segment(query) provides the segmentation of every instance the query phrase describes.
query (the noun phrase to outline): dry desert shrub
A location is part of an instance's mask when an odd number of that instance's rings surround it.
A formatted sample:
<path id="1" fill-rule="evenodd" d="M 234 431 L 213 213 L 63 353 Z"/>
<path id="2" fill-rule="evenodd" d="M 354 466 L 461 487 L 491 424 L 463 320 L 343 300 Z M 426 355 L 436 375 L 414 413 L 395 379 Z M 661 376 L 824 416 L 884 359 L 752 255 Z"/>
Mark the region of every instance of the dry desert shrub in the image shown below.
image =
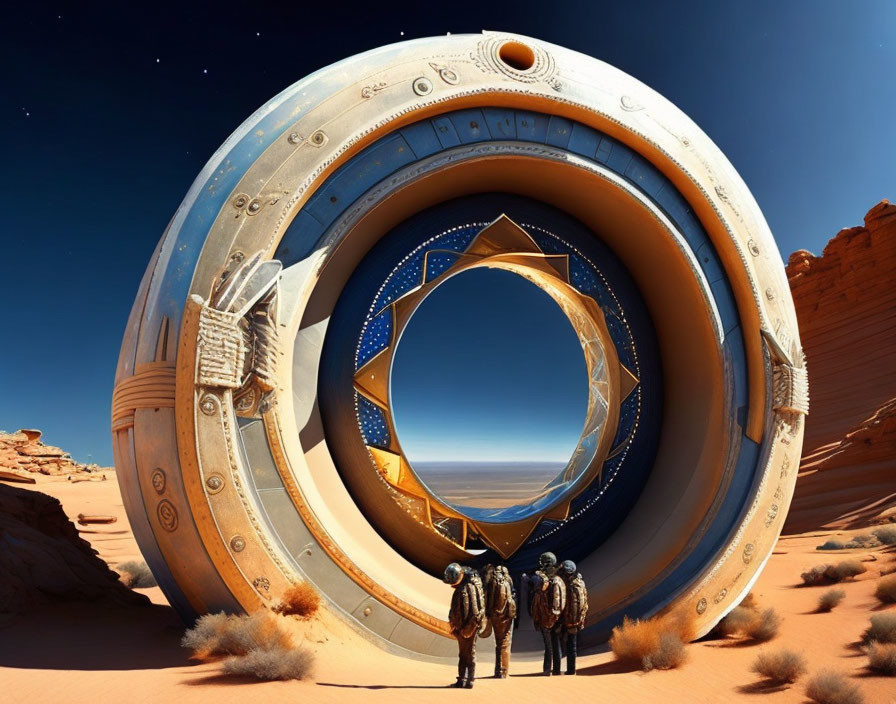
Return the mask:
<path id="1" fill-rule="evenodd" d="M 320 598 L 318 593 L 310 583 L 302 582 L 293 585 L 285 591 L 280 602 L 273 610 L 277 613 L 287 616 L 297 616 L 304 619 L 310 618 L 316 613 L 320 605 Z"/>
<path id="2" fill-rule="evenodd" d="M 751 669 L 764 678 L 776 684 L 793 683 L 807 671 L 806 660 L 800 655 L 792 650 L 783 649 L 770 653 L 760 653 Z"/>
<path id="3" fill-rule="evenodd" d="M 644 670 L 659 669 L 663 670 L 677 668 L 686 660 L 686 650 L 678 633 L 667 632 L 660 635 L 658 646 L 656 650 L 643 657 L 642 666 Z"/>
<path id="4" fill-rule="evenodd" d="M 896 526 L 886 526 L 872 531 L 875 538 L 883 545 L 896 545 Z"/>
<path id="5" fill-rule="evenodd" d="M 801 578 L 805 586 L 812 586 L 837 583 L 851 579 L 867 571 L 866 567 L 856 560 L 845 560 L 833 565 L 818 565 L 801 574 Z"/>
<path id="6" fill-rule="evenodd" d="M 846 595 L 844 590 L 837 588 L 832 588 L 823 593 L 818 600 L 817 612 L 822 613 L 829 612 L 843 601 Z"/>
<path id="7" fill-rule="evenodd" d="M 848 681 L 842 674 L 831 671 L 821 671 L 810 679 L 806 687 L 806 693 L 809 699 L 817 704 L 860 704 L 864 703 L 864 698 L 856 685 Z"/>
<path id="8" fill-rule="evenodd" d="M 148 588 L 157 586 L 157 582 L 149 568 L 146 562 L 128 561 L 118 565 L 115 569 L 119 573 L 121 582 L 126 586 L 132 589 L 137 588 Z"/>
<path id="9" fill-rule="evenodd" d="M 249 615 L 228 615 L 223 613 L 211 614 L 200 617 L 193 628 L 187 630 L 181 642 L 183 647 L 193 650 L 193 657 L 201 659 L 225 655 L 244 655 L 253 650 L 289 650 L 292 645 L 292 637 L 271 614 L 262 611 Z"/>
<path id="10" fill-rule="evenodd" d="M 836 539 L 829 539 L 824 543 L 816 547 L 816 550 L 838 550 L 847 549 L 848 543 L 844 541 Z"/>
<path id="11" fill-rule="evenodd" d="M 880 643 L 896 643 L 896 612 L 888 612 L 874 615 L 870 617 L 870 627 L 864 632 L 862 640 L 866 643 L 874 641 Z"/>
<path id="12" fill-rule="evenodd" d="M 756 619 L 756 611 L 754 607 L 746 607 L 742 605 L 736 607 L 719 622 L 713 632 L 722 637 L 743 633 L 746 627 Z"/>
<path id="13" fill-rule="evenodd" d="M 250 676 L 263 680 L 276 680 L 305 679 L 310 676 L 313 663 L 313 655 L 309 651 L 301 649 L 292 649 L 277 648 L 269 650 L 254 649 L 245 654 L 227 659 L 223 664 L 223 671 L 227 674 L 239 676 Z"/>
<path id="14" fill-rule="evenodd" d="M 857 560 L 844 560 L 833 566 L 829 573 L 832 579 L 837 582 L 852 579 L 857 576 L 866 572 L 868 568 Z"/>
<path id="15" fill-rule="evenodd" d="M 684 660 L 685 654 L 683 644 L 692 641 L 695 635 L 693 618 L 682 610 L 643 620 L 632 620 L 625 616 L 622 625 L 614 628 L 609 644 L 618 661 L 633 663 L 638 663 L 645 669 L 666 669 L 680 665 Z"/>
<path id="16" fill-rule="evenodd" d="M 759 642 L 765 642 L 770 640 L 778 635 L 781 620 L 774 608 L 768 608 L 760 612 L 756 612 L 755 617 L 751 622 L 746 625 L 743 631 L 744 635 L 753 640 Z"/>
<path id="17" fill-rule="evenodd" d="M 896 602 L 896 575 L 888 575 L 880 578 L 875 589 L 875 597 L 880 601 L 884 603 L 892 603 Z"/>
<path id="18" fill-rule="evenodd" d="M 869 659 L 869 668 L 877 672 L 890 676 L 896 676 L 896 643 L 884 643 L 872 642 L 865 648 L 865 652 Z"/>

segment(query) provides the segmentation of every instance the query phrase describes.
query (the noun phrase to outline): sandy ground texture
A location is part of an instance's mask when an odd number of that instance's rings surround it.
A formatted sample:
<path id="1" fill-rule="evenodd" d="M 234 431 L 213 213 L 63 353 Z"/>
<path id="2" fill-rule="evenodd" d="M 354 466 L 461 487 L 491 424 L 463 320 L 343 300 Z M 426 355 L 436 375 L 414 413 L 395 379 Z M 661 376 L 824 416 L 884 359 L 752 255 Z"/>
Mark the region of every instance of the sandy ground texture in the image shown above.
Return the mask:
<path id="1" fill-rule="evenodd" d="M 317 653 L 312 681 L 260 682 L 222 676 L 216 663 L 193 663 L 179 644 L 184 629 L 158 588 L 143 590 L 154 602 L 150 608 L 117 608 L 102 604 L 64 604 L 17 618 L 0 629 L 0 700 L 8 704 L 52 702 L 80 704 L 162 702 L 221 704 L 251 699 L 266 702 L 415 702 L 483 701 L 744 702 L 805 702 L 805 677 L 792 686 L 764 688 L 749 669 L 759 653 L 786 647 L 801 652 L 809 662 L 810 674 L 825 667 L 842 672 L 859 686 L 869 704 L 896 703 L 896 679 L 869 674 L 856 644 L 871 615 L 896 606 L 881 607 L 872 594 L 880 569 L 896 565 L 896 555 L 881 548 L 819 553 L 814 548 L 836 532 L 828 531 L 783 537 L 753 592 L 761 606 L 773 606 L 784 616 L 780 636 L 765 645 L 745 645 L 733 639 L 700 642 L 687 646 L 688 660 L 679 670 L 646 672 L 619 667 L 609 652 L 580 656 L 579 676 L 540 677 L 540 661 L 513 662 L 508 680 L 491 680 L 492 653 L 479 651 L 480 678 L 472 691 L 445 688 L 456 676 L 452 666 L 406 660 L 386 653 L 368 642 L 332 613 L 324 613 L 303 628 L 302 645 Z M 36 488 L 59 498 L 70 518 L 80 513 L 116 515 L 117 523 L 83 528 L 82 534 L 111 566 L 141 557 L 128 525 L 113 471 L 105 481 L 71 482 L 62 477 L 39 477 Z M 843 584 L 847 599 L 830 614 L 813 613 L 822 587 L 798 587 L 800 573 L 816 564 L 839 560 L 846 555 L 865 561 L 869 570 L 854 582 Z"/>

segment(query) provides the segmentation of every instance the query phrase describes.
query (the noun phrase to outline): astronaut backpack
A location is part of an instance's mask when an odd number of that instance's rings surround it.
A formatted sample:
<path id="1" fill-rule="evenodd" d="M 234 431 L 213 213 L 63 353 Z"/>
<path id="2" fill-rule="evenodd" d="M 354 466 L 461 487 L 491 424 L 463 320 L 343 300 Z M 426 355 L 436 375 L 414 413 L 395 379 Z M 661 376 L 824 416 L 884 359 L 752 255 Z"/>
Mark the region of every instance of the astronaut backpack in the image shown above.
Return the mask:
<path id="1" fill-rule="evenodd" d="M 499 566 L 494 569 L 494 574 L 489 584 L 489 592 L 487 601 L 489 609 L 488 617 L 492 618 L 501 617 L 512 619 L 516 617 L 516 605 L 513 595 L 513 585 L 508 571 L 505 566 Z"/>
<path id="2" fill-rule="evenodd" d="M 583 578 L 580 574 L 576 574 L 575 578 L 570 581 L 567 591 L 567 598 L 566 615 L 565 620 L 567 629 L 577 629 L 583 627 L 588 608 L 587 592 Z"/>

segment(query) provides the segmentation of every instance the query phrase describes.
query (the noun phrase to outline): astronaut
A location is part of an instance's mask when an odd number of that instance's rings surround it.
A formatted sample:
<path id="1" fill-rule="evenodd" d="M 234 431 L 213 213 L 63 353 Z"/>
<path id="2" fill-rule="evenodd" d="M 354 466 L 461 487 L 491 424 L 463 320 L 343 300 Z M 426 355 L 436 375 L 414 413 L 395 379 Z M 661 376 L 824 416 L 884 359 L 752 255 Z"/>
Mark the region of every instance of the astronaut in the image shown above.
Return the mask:
<path id="1" fill-rule="evenodd" d="M 449 623 L 452 635 L 458 640 L 459 651 L 458 672 L 457 680 L 451 687 L 472 688 L 475 674 L 475 641 L 486 620 L 485 597 L 481 579 L 476 571 L 468 567 L 463 567 L 457 563 L 451 563 L 446 567 L 443 580 L 454 587 L 449 613 Z"/>
<path id="2" fill-rule="evenodd" d="M 495 678 L 506 678 L 508 673 L 513 626 L 517 613 L 516 593 L 512 579 L 508 570 L 504 565 L 493 566 L 488 564 L 483 570 L 484 584 L 486 599 L 486 614 L 490 625 L 495 637 Z"/>
<path id="3" fill-rule="evenodd" d="M 564 560 L 560 566 L 559 572 L 566 588 L 566 604 L 562 614 L 562 629 L 565 634 L 565 650 L 567 662 L 566 675 L 576 675 L 576 662 L 578 634 L 583 627 L 588 610 L 588 603 L 587 590 L 583 579 L 574 562 L 570 560 Z"/>
<path id="4" fill-rule="evenodd" d="M 553 553 L 545 552 L 538 558 L 538 568 L 529 586 L 534 590 L 532 609 L 533 622 L 536 628 L 541 631 L 544 643 L 543 675 L 561 675 L 560 632 L 563 626 L 562 615 L 566 605 L 566 584 L 557 573 L 557 558 Z"/>

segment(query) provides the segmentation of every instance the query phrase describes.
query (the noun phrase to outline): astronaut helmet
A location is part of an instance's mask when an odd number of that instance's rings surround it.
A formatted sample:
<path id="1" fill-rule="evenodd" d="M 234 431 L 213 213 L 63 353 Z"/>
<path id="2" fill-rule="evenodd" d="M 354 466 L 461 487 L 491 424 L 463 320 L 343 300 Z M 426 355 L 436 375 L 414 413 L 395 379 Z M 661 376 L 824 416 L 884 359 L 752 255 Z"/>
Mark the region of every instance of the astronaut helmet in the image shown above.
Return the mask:
<path id="1" fill-rule="evenodd" d="M 550 552 L 543 552 L 538 559 L 538 569 L 545 571 L 551 571 L 557 568 L 557 559 L 554 553 Z"/>
<path id="2" fill-rule="evenodd" d="M 443 577 L 444 582 L 450 585 L 456 585 L 462 580 L 465 574 L 465 570 L 460 564 L 453 562 L 448 565 L 445 569 Z"/>
<path id="3" fill-rule="evenodd" d="M 560 565 L 559 569 L 562 574 L 567 577 L 571 577 L 575 575 L 577 570 L 576 564 L 571 560 L 564 560 Z"/>

